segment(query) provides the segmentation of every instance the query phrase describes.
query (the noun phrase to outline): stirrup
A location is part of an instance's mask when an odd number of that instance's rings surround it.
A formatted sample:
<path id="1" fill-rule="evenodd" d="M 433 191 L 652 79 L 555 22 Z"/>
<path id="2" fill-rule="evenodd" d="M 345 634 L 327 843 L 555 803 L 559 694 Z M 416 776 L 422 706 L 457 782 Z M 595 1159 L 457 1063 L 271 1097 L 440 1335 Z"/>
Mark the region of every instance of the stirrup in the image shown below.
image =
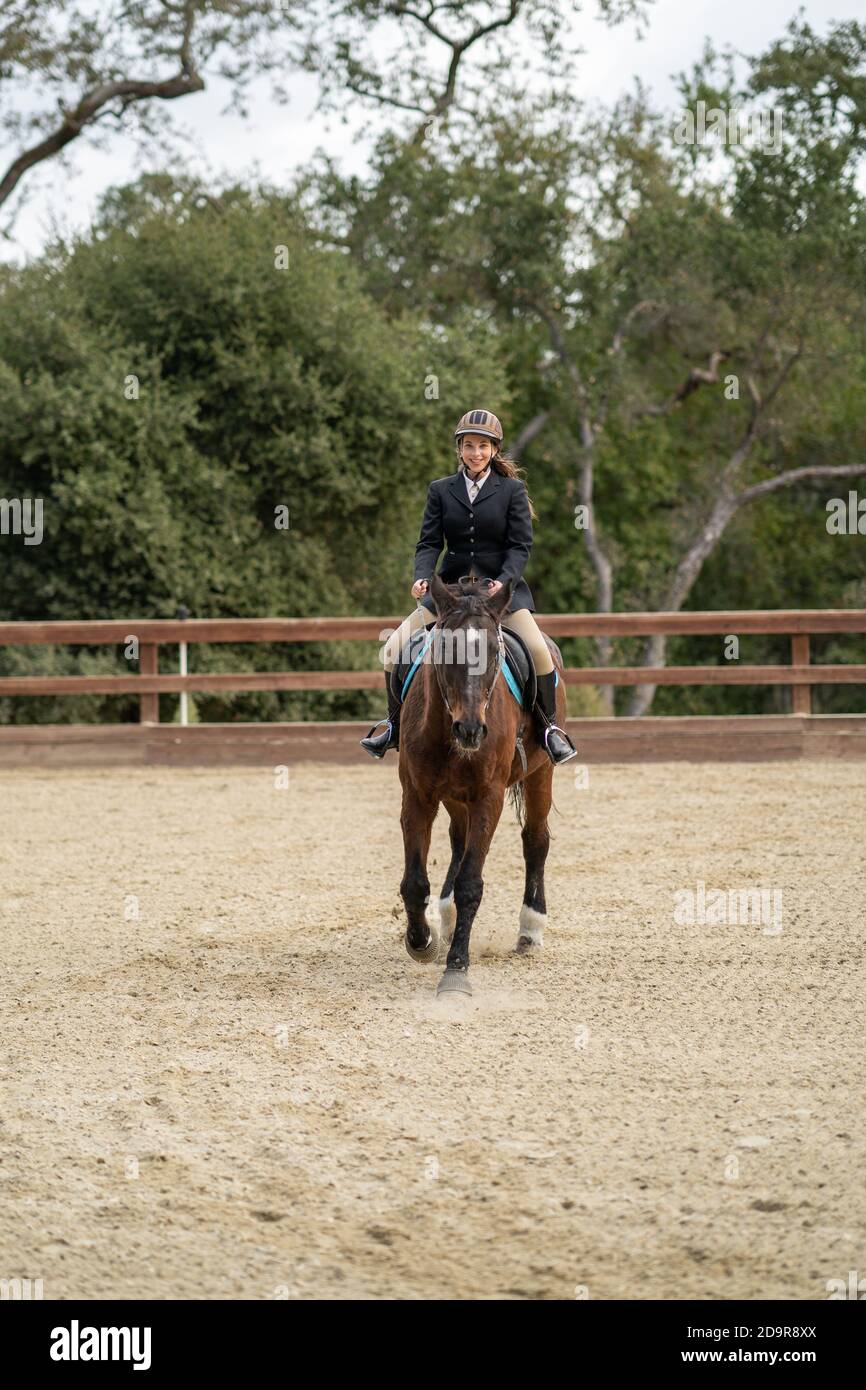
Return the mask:
<path id="1" fill-rule="evenodd" d="M 552 763 L 559 765 L 566 762 L 576 756 L 578 751 L 566 731 L 554 723 L 549 723 L 544 732 L 544 747 Z M 550 739 L 552 734 L 558 735 L 560 740 L 566 745 L 566 749 L 551 747 Z"/>
<path id="2" fill-rule="evenodd" d="M 373 756 L 378 759 L 382 758 L 389 749 L 398 745 L 394 737 L 395 732 L 394 721 L 389 717 L 374 724 L 366 737 L 360 740 L 360 745 Z M 383 732 L 374 736 L 374 730 L 383 725 L 387 726 Z"/>

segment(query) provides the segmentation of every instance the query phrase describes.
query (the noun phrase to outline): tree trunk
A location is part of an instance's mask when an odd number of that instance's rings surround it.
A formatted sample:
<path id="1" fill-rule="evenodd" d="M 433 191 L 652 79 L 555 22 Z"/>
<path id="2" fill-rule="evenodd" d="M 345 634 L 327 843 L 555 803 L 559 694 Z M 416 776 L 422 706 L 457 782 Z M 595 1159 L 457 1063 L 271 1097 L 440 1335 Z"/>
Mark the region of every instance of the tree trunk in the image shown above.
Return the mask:
<path id="1" fill-rule="evenodd" d="M 594 437 L 591 422 L 585 412 L 581 421 L 581 437 L 583 445 L 583 460 L 580 473 L 579 488 L 580 503 L 587 507 L 589 525 L 583 529 L 584 542 L 596 575 L 597 587 L 596 609 L 598 613 L 611 613 L 613 605 L 613 573 L 611 564 L 604 552 L 595 531 L 593 504 L 594 474 Z M 611 665 L 612 643 L 611 638 L 603 636 L 595 640 L 597 663 L 601 666 Z M 607 716 L 612 716 L 614 712 L 614 689 L 610 684 L 598 687 Z"/>
<path id="2" fill-rule="evenodd" d="M 739 498 L 727 489 L 714 503 L 709 519 L 677 567 L 663 606 L 664 612 L 679 612 L 695 581 L 706 559 L 718 543 L 731 517 L 739 506 Z M 639 717 L 648 713 L 656 694 L 657 686 L 648 684 L 634 687 L 627 711 L 628 717 Z M 655 635 L 648 639 L 642 664 L 648 668 L 664 666 L 667 638 L 662 635 Z"/>

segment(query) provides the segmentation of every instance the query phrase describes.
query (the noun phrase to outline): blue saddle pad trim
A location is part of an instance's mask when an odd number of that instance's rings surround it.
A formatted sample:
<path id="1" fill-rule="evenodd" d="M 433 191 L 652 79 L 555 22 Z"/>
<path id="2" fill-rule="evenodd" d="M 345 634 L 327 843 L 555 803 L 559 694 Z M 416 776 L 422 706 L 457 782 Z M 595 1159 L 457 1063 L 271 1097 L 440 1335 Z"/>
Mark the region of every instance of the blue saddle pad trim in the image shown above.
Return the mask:
<path id="1" fill-rule="evenodd" d="M 431 630 L 417 656 L 411 666 L 403 683 L 401 691 L 401 703 L 405 698 L 414 676 L 433 640 L 434 632 Z M 508 663 L 508 654 L 506 648 L 506 657 L 502 667 L 503 675 L 510 692 L 521 708 L 523 703 L 523 694 L 518 685 Z"/>
<path id="2" fill-rule="evenodd" d="M 503 675 L 510 691 L 520 707 L 522 705 L 522 694 L 516 682 L 508 664 L 507 656 L 502 668 Z"/>
<path id="3" fill-rule="evenodd" d="M 404 682 L 401 693 L 401 701 L 404 700 L 408 689 L 418 667 L 421 663 L 433 640 L 434 632 L 431 630 L 424 644 L 415 660 L 412 664 Z"/>

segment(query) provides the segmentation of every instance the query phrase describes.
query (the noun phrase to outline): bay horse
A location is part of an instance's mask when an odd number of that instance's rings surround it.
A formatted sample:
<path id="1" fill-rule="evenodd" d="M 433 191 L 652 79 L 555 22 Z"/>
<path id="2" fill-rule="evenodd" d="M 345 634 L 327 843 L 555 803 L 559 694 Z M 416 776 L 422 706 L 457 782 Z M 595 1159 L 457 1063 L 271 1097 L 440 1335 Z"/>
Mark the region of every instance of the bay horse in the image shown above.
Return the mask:
<path id="1" fill-rule="evenodd" d="M 526 954 L 541 947 L 546 923 L 545 868 L 550 839 L 548 827 L 554 766 L 537 738 L 533 717 L 519 707 L 501 674 L 504 652 L 501 623 L 514 587 L 509 579 L 492 599 L 486 596 L 486 580 L 447 585 L 434 573 L 429 588 L 438 613 L 430 648 L 407 691 L 401 716 L 399 740 L 399 774 L 402 787 L 401 824 L 406 862 L 400 890 L 407 914 L 406 947 L 412 959 L 423 964 L 438 959 L 441 937 L 450 938 L 446 967 L 436 992 L 472 994 L 468 978 L 470 933 L 482 898 L 484 863 L 510 788 L 521 826 L 526 882 L 519 916 L 517 950 Z M 427 866 L 432 827 L 441 803 L 450 815 L 451 860 L 436 908 L 428 915 L 430 888 Z M 567 712 L 563 679 L 557 685 L 557 722 L 564 724 Z M 545 636 L 560 677 L 564 666 L 558 646 Z M 525 724 L 525 769 L 517 748 L 518 733 Z"/>

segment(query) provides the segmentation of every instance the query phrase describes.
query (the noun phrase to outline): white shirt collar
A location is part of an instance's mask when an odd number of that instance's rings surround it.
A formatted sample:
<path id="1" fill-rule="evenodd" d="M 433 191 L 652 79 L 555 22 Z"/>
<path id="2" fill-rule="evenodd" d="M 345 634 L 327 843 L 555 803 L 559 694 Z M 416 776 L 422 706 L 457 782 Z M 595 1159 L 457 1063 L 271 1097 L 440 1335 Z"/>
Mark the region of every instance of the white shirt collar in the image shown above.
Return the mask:
<path id="1" fill-rule="evenodd" d="M 489 463 L 483 474 L 471 480 L 469 472 L 462 460 L 459 466 L 463 473 L 467 488 L 467 492 L 471 498 L 470 489 L 470 484 L 475 484 L 479 490 L 490 475 L 491 467 Z"/>

